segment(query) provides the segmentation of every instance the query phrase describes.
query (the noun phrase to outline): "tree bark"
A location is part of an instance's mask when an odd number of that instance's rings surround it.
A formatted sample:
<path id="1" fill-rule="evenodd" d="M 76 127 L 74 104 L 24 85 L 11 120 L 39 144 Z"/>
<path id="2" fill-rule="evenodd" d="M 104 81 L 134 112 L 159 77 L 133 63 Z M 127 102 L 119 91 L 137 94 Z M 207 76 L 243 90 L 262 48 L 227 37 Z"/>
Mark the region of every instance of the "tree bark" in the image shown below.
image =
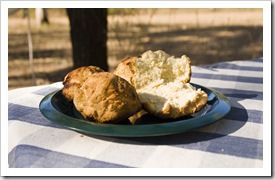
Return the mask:
<path id="1" fill-rule="evenodd" d="M 83 66 L 87 66 L 92 65 L 97 66 L 101 68 L 106 71 L 108 71 L 107 56 L 107 8 L 98 8 L 94 9 L 88 8 L 81 9 L 77 8 L 68 8 L 67 11 L 70 23 L 70 30 L 72 46 L 73 56 L 73 67 L 76 68 Z"/>

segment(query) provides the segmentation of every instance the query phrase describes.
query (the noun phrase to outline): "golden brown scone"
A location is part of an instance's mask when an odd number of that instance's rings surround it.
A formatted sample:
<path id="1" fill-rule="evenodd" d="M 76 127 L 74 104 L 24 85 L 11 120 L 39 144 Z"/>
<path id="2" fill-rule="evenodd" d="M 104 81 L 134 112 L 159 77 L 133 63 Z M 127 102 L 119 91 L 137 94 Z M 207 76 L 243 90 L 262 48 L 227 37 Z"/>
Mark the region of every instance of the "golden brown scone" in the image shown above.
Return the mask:
<path id="1" fill-rule="evenodd" d="M 185 83 L 190 82 L 191 76 L 191 63 L 190 58 L 184 55 L 179 58 L 177 58 L 168 54 L 161 50 L 159 50 L 154 52 L 150 50 L 144 53 L 140 56 L 129 57 L 122 60 L 114 71 L 114 74 L 118 75 L 124 78 L 138 89 L 148 85 L 153 82 L 158 83 L 161 81 L 171 82 L 176 80 Z"/>
<path id="2" fill-rule="evenodd" d="M 126 119 L 137 112 L 141 109 L 141 103 L 135 89 L 132 85 L 122 78 L 111 73 L 107 72 L 100 72 L 94 74 L 87 79 L 83 84 L 79 91 L 76 92 L 75 96 L 73 101 L 76 108 L 85 118 L 94 120 L 102 123 L 109 122 L 117 122 L 121 120 Z"/>
<path id="3" fill-rule="evenodd" d="M 199 89 L 196 89 L 189 83 L 191 78 L 191 62 L 189 58 L 184 55 L 178 58 L 169 55 L 163 51 L 159 50 L 154 52 L 150 51 L 145 52 L 141 56 L 128 58 L 122 61 L 117 67 L 113 73 L 123 78 L 129 82 L 135 87 L 143 106 L 143 108 L 151 114 L 163 118 L 177 118 L 182 116 L 189 115 L 201 109 L 207 102 L 207 94 L 203 91 Z"/>
<path id="4" fill-rule="evenodd" d="M 62 94 L 64 95 L 67 100 L 72 101 L 74 97 L 75 92 L 80 88 L 85 80 L 89 78 L 92 74 L 100 72 L 104 72 L 101 68 L 94 66 L 84 66 L 79 68 L 78 68 L 70 72 L 64 77 L 63 84 L 64 86 L 62 90 Z"/>
<path id="5" fill-rule="evenodd" d="M 134 66 L 135 60 L 139 57 L 135 56 L 133 57 L 128 57 L 122 60 L 118 65 L 114 71 L 114 75 L 115 74 L 123 78 L 129 82 L 133 85 L 134 85 L 133 78 L 133 77 L 135 73 L 134 67 L 135 65 Z"/>

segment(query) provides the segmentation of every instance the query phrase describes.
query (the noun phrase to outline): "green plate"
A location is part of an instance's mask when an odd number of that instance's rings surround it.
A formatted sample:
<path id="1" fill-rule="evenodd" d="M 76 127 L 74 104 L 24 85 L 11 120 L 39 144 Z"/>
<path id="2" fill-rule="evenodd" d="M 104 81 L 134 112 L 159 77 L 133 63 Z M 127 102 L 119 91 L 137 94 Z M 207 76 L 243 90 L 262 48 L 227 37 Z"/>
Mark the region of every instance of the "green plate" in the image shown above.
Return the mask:
<path id="1" fill-rule="evenodd" d="M 127 137 L 157 136 L 179 133 L 188 131 L 208 125 L 219 120 L 229 112 L 231 107 L 228 99 L 223 95 L 215 90 L 191 83 L 195 88 L 200 88 L 208 94 L 208 101 L 206 106 L 201 111 L 191 115 L 191 116 L 174 119 L 165 119 L 165 120 L 149 115 L 142 116 L 139 120 L 139 124 L 132 125 L 129 121 L 125 120 L 118 124 L 105 124 L 88 121 L 81 117 L 74 107 L 72 103 L 66 101 L 62 95 L 60 89 L 49 94 L 42 99 L 39 106 L 41 113 L 50 121 L 81 133 L 106 136 Z"/>

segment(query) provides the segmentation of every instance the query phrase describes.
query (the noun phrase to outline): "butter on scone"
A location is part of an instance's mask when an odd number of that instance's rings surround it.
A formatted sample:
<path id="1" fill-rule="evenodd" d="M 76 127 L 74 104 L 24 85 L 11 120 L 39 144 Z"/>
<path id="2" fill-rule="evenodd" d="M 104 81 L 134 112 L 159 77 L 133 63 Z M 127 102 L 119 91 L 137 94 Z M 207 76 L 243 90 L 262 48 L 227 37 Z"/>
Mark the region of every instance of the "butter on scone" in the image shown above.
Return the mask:
<path id="1" fill-rule="evenodd" d="M 141 109 L 141 103 L 139 98 L 135 89 L 132 85 L 122 78 L 118 76 L 108 72 L 99 72 L 92 75 L 83 83 L 81 88 L 75 94 L 73 101 L 76 109 L 87 119 L 95 120 L 95 121 L 103 123 L 115 123 L 121 120 L 126 119 L 131 116 L 137 112 Z"/>
<path id="2" fill-rule="evenodd" d="M 163 51 L 159 50 L 157 51 L 148 51 L 139 56 L 124 59 L 117 67 L 113 73 L 125 79 L 135 87 L 141 101 L 144 109 L 150 113 L 161 118 L 177 118 L 183 116 L 189 115 L 200 110 L 207 102 L 207 94 L 203 91 L 194 87 L 189 83 L 191 78 L 191 60 L 185 55 L 178 58 L 171 56 Z"/>
<path id="3" fill-rule="evenodd" d="M 96 66 L 84 66 L 76 69 L 75 69 L 67 74 L 64 78 L 63 82 L 64 88 L 63 86 L 62 92 L 63 96 L 69 101 L 72 101 L 74 97 L 75 93 L 82 85 L 92 74 L 105 71 Z"/>

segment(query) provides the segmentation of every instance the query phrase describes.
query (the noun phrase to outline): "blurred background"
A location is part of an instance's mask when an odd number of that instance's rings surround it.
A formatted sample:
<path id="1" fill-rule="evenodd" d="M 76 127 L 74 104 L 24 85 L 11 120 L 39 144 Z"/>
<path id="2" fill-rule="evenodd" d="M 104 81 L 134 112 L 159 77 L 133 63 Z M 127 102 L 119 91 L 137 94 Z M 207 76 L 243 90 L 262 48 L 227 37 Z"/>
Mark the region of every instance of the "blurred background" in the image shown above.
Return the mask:
<path id="1" fill-rule="evenodd" d="M 70 12 L 65 9 L 20 9 L 9 9 L 8 32 L 8 82 L 9 90 L 16 88 L 29 86 L 49 84 L 54 82 L 61 81 L 68 72 L 77 67 L 82 65 L 82 61 L 91 65 L 96 65 L 101 66 L 102 62 L 106 62 L 107 70 L 112 72 L 118 63 L 125 57 L 139 55 L 148 50 L 163 50 L 169 54 L 179 57 L 184 54 L 190 57 L 192 65 L 200 66 L 225 61 L 241 60 L 257 58 L 263 56 L 263 14 L 262 9 L 220 9 L 189 9 L 153 9 L 149 8 L 143 9 L 109 9 L 93 14 L 87 14 L 77 11 Z M 89 44 L 89 42 L 95 42 L 97 45 Z M 88 25 L 90 21 L 97 23 Z M 87 50 L 90 56 L 85 56 Z M 103 55 L 96 55 L 100 51 Z"/>

